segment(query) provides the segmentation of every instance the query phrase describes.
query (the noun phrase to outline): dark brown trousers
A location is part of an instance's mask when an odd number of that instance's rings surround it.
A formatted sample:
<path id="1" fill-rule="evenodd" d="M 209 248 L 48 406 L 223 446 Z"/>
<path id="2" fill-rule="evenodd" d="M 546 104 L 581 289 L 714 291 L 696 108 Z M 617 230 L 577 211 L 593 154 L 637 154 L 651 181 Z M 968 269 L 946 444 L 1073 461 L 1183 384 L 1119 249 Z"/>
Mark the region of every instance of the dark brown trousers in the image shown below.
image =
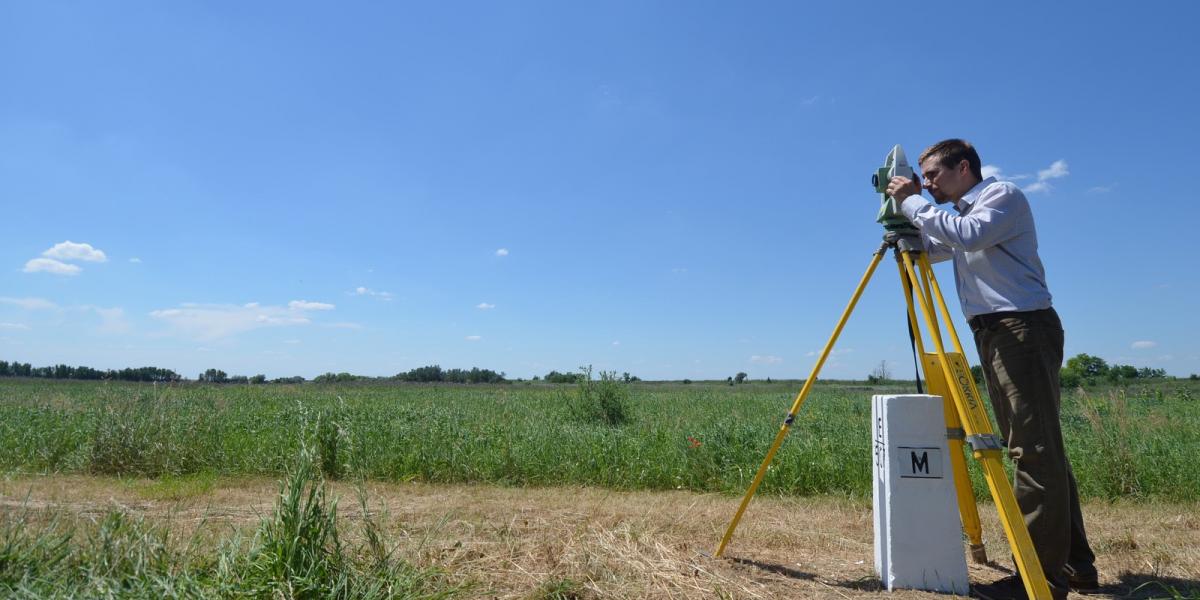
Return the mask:
<path id="1" fill-rule="evenodd" d="M 1015 467 L 1014 492 L 1044 571 L 1052 587 L 1067 589 L 1065 567 L 1083 574 L 1095 574 L 1094 555 L 1087 540 L 1078 498 L 1076 483 L 1064 446 L 1060 422 L 1060 370 L 1063 358 L 1064 334 L 1057 312 L 1051 309 L 1016 313 L 997 313 L 972 319 L 971 324 L 989 394 L 999 427 L 998 433 L 1005 439 Z"/>

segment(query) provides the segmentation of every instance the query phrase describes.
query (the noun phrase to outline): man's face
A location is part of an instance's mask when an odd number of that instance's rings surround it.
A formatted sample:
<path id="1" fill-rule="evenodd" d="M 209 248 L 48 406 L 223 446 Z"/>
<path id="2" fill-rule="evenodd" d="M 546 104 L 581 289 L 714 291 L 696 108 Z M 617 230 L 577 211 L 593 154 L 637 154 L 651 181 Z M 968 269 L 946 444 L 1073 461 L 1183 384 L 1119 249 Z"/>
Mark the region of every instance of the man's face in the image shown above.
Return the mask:
<path id="1" fill-rule="evenodd" d="M 964 159 L 953 167 L 944 166 L 938 156 L 932 156 L 923 161 L 920 165 L 924 181 L 924 186 L 937 203 L 956 202 L 977 183 L 971 173 L 968 161 Z"/>

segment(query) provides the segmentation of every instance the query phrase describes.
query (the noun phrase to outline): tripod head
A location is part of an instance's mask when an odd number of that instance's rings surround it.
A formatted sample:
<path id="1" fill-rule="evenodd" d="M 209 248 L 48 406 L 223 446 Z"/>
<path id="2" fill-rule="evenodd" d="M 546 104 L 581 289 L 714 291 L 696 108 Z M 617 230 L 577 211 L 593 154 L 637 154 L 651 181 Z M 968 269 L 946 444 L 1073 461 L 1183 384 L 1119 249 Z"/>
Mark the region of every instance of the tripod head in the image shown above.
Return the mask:
<path id="1" fill-rule="evenodd" d="M 892 177 L 898 176 L 912 179 L 914 175 L 913 169 L 908 164 L 903 150 L 899 145 L 895 145 L 886 158 L 883 166 L 878 169 L 872 176 L 872 183 L 876 191 L 881 194 L 881 207 L 876 220 L 889 232 L 917 235 L 918 231 L 899 210 L 898 204 L 893 197 L 887 195 L 887 187 Z"/>

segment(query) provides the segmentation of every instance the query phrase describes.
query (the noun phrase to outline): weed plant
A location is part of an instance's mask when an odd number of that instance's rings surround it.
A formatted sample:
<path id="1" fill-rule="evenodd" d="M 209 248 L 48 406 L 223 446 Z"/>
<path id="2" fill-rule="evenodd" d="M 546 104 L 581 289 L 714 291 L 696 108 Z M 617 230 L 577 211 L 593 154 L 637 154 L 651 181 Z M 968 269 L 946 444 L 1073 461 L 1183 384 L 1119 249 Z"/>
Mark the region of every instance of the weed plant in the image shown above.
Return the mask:
<path id="1" fill-rule="evenodd" d="M 619 380 L 615 371 L 600 371 L 598 382 L 592 379 L 592 366 L 581 367 L 578 388 L 574 396 L 567 400 L 575 417 L 581 422 L 613 426 L 623 425 L 630 420 L 632 411 L 628 386 Z"/>

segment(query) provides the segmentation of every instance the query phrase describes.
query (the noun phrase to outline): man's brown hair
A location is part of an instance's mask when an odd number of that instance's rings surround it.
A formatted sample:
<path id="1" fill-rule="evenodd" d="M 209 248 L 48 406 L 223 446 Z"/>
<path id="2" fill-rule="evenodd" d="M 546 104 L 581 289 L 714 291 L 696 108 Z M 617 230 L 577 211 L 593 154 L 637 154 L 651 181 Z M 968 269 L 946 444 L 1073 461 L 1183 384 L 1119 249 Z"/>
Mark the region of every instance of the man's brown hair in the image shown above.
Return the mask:
<path id="1" fill-rule="evenodd" d="M 981 161 L 974 147 L 967 141 L 960 139 L 947 139 L 934 144 L 922 152 L 918 159 L 918 164 L 923 164 L 928 158 L 936 158 L 937 162 L 944 168 L 953 169 L 964 160 L 968 161 L 971 172 L 978 180 L 982 181 Z"/>

